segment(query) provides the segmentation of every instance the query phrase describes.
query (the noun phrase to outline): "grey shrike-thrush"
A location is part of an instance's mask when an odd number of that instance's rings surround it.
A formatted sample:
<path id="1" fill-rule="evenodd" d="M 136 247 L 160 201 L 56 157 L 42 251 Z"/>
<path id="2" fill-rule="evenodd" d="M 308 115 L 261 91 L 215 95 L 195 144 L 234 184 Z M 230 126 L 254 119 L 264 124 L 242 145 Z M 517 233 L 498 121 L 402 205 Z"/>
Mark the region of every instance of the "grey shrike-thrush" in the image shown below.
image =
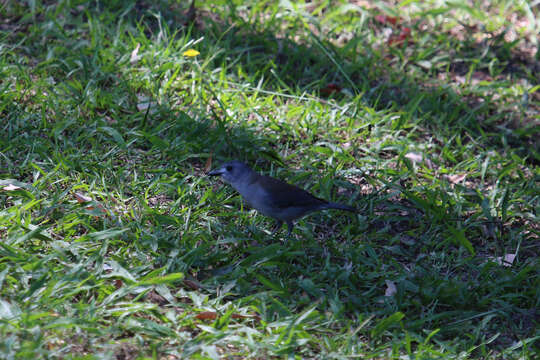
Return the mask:
<path id="1" fill-rule="evenodd" d="M 293 221 L 306 215 L 314 211 L 330 209 L 338 209 L 353 212 L 358 212 L 355 208 L 345 205 L 324 200 L 316 197 L 304 190 L 300 188 L 271 177 L 262 175 L 254 171 L 245 164 L 236 160 L 225 163 L 220 167 L 208 173 L 211 176 L 219 176 L 233 187 L 237 191 L 238 191 L 248 206 L 255 209 L 261 213 L 276 220 L 276 226 L 274 233 L 278 231 L 284 222 L 288 225 L 288 235 L 291 234 L 293 227 Z"/>

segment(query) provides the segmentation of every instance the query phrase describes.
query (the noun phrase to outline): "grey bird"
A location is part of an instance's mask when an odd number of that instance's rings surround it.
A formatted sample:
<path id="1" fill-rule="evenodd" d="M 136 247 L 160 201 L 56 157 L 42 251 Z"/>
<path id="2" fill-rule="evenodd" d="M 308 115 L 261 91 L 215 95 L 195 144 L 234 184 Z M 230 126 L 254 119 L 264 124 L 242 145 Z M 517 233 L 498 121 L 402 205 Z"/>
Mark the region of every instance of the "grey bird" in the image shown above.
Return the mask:
<path id="1" fill-rule="evenodd" d="M 291 233 L 293 228 L 293 221 L 306 215 L 314 211 L 330 209 L 338 209 L 353 212 L 357 212 L 355 208 L 345 205 L 324 200 L 316 197 L 304 190 L 300 188 L 277 179 L 259 174 L 242 162 L 236 160 L 225 163 L 220 167 L 208 173 L 209 176 L 220 176 L 223 180 L 231 185 L 235 190 L 239 192 L 248 206 L 255 209 L 261 213 L 276 220 L 276 226 L 273 233 L 277 232 L 285 221 L 288 227 L 288 237 Z"/>

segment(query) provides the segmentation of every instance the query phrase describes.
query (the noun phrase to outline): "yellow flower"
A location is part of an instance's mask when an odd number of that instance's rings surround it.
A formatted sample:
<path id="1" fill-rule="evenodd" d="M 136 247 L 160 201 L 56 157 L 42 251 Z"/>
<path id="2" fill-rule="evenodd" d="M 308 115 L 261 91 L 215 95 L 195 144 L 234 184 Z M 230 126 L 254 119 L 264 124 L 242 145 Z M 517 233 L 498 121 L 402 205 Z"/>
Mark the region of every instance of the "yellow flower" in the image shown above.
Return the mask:
<path id="1" fill-rule="evenodd" d="M 196 50 L 192 49 L 190 49 L 184 52 L 183 53 L 184 56 L 190 57 L 194 57 L 200 54 L 200 52 Z"/>

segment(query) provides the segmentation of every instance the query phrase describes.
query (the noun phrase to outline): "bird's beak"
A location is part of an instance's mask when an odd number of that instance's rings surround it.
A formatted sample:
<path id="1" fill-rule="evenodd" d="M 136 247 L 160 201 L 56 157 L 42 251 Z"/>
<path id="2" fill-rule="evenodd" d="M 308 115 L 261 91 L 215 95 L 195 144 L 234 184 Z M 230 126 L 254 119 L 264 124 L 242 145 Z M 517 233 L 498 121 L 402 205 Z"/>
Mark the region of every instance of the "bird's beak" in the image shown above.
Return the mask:
<path id="1" fill-rule="evenodd" d="M 216 169 L 207 173 L 208 176 L 218 176 L 222 175 L 224 171 L 220 168 L 221 169 Z"/>

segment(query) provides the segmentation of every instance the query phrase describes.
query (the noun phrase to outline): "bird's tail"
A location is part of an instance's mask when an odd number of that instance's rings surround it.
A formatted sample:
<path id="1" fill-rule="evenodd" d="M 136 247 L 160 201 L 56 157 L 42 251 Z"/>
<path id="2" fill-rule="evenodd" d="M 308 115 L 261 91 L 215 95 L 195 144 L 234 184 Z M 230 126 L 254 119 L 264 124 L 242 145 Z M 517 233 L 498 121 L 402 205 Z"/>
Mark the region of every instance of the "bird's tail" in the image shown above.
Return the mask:
<path id="1" fill-rule="evenodd" d="M 336 209 L 348 211 L 357 213 L 357 209 L 354 208 L 350 206 L 341 204 L 340 203 L 328 202 L 325 208 L 328 209 Z"/>

